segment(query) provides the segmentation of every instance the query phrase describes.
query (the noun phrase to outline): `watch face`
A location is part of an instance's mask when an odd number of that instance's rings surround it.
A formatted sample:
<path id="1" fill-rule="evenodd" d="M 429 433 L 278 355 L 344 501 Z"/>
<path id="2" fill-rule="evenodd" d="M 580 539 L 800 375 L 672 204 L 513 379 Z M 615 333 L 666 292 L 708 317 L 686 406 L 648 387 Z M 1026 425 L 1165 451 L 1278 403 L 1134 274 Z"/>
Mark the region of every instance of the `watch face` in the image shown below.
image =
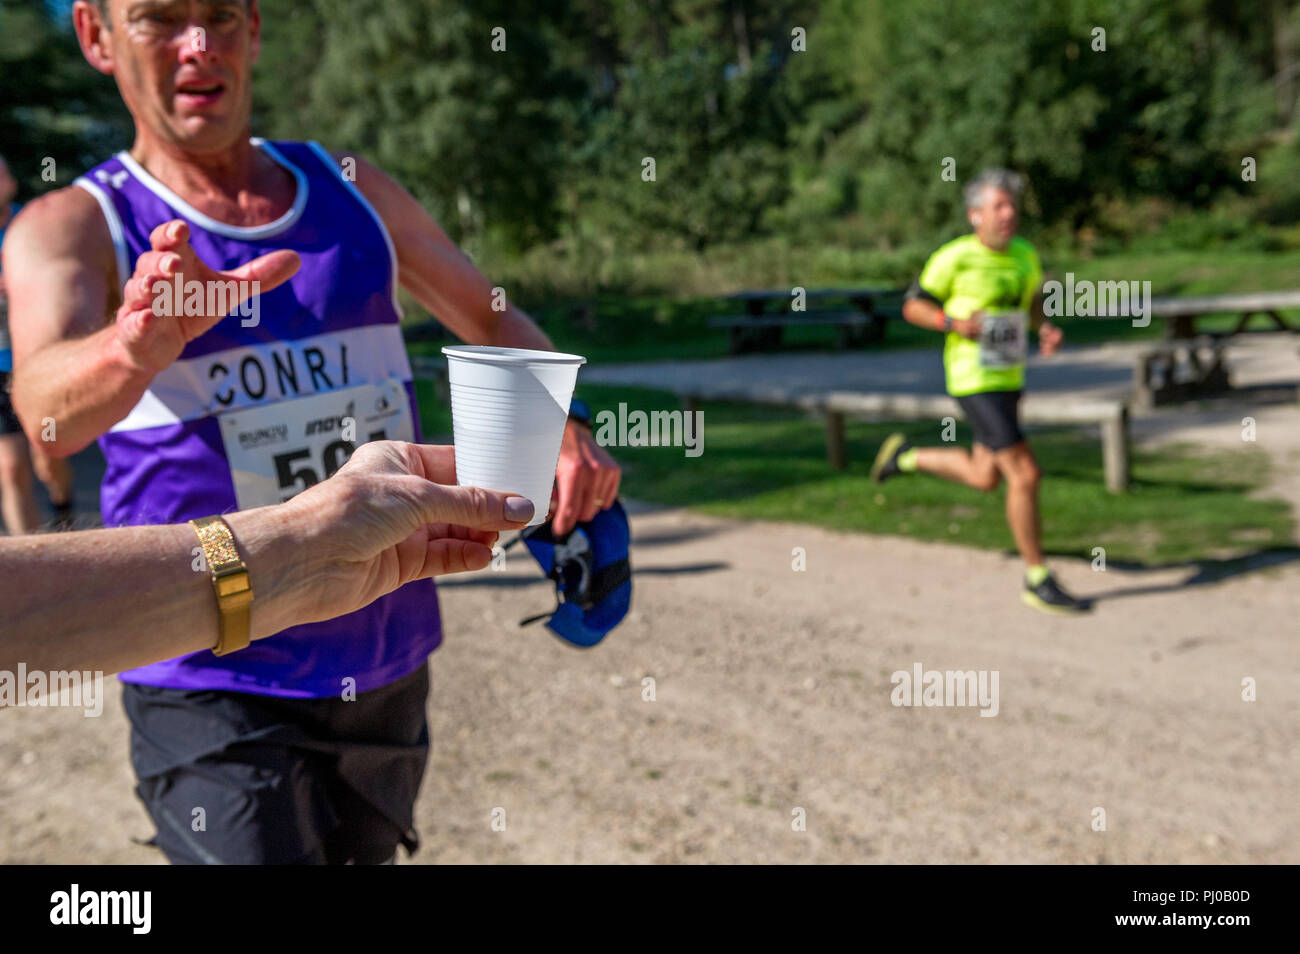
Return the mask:
<path id="1" fill-rule="evenodd" d="M 198 535 L 208 554 L 209 563 L 217 567 L 240 562 L 239 554 L 228 532 L 222 524 L 209 524 L 198 529 Z"/>

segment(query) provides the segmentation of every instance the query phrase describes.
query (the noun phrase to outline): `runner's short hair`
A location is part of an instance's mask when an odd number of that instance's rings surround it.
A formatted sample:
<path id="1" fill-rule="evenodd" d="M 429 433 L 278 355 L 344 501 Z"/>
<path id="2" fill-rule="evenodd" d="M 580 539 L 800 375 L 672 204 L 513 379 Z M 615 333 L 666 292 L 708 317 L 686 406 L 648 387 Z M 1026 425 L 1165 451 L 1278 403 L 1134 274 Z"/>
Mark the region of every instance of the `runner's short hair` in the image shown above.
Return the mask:
<path id="1" fill-rule="evenodd" d="M 968 210 L 982 207 L 982 195 L 986 189 L 991 187 L 1011 194 L 1018 204 L 1023 190 L 1023 177 L 1016 173 L 1007 169 L 994 167 L 982 170 L 977 177 L 968 183 L 964 188 L 965 205 Z"/>

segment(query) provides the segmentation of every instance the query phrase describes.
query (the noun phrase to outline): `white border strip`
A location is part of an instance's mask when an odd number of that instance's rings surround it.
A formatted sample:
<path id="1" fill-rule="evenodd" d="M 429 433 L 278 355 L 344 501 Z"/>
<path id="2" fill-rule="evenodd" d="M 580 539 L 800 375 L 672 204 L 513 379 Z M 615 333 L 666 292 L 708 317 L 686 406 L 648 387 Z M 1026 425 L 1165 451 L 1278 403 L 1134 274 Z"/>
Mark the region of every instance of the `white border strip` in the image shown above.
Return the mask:
<path id="1" fill-rule="evenodd" d="M 83 176 L 74 180 L 73 185 L 79 186 L 92 195 L 97 201 L 106 220 L 114 246 L 118 273 L 118 294 L 120 295 L 131 272 L 123 227 L 112 200 L 98 185 Z"/>
<path id="2" fill-rule="evenodd" d="M 292 174 L 296 183 L 296 192 L 293 205 L 281 217 L 266 225 L 248 227 L 234 226 L 214 219 L 196 209 L 151 175 L 125 150 L 116 156 L 139 182 L 167 204 L 200 227 L 215 234 L 233 239 L 250 240 L 270 237 L 284 231 L 295 223 L 305 208 L 308 198 L 308 181 L 305 175 L 273 147 L 262 139 L 255 137 L 249 140 L 254 147 L 263 151 Z"/>
<path id="3" fill-rule="evenodd" d="M 148 389 L 130 413 L 111 428 L 111 432 L 130 431 L 193 420 L 210 415 L 293 400 L 393 378 L 404 383 L 413 379 L 400 328 L 395 322 L 364 325 L 300 339 L 257 342 L 174 362 L 154 377 Z M 347 346 L 349 383 L 344 386 L 338 376 L 332 389 L 317 390 L 304 351 L 313 347 L 326 356 L 325 372 L 335 376 L 341 369 L 341 346 Z M 258 366 L 264 393 L 255 399 L 241 386 L 242 362 L 252 359 Z M 273 356 L 285 357 L 298 373 L 299 386 L 291 393 L 281 387 Z M 234 399 L 224 405 L 217 401 L 216 393 L 229 389 Z M 222 364 L 225 372 L 213 374 L 213 366 Z"/>
<path id="4" fill-rule="evenodd" d="M 336 160 L 316 141 L 309 141 L 307 145 L 330 171 L 358 201 L 374 220 L 378 227 L 388 248 L 391 262 L 391 279 L 392 305 L 400 321 L 404 314 L 398 300 L 398 260 L 394 245 L 389 232 L 381 218 L 371 204 L 352 181 L 343 176 Z"/>

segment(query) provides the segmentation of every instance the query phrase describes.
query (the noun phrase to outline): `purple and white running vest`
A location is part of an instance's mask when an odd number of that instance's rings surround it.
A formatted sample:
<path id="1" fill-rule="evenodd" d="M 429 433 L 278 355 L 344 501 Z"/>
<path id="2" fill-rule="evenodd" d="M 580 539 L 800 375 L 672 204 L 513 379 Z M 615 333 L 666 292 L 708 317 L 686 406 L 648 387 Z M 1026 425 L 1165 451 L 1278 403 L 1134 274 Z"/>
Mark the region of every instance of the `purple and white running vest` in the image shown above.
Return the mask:
<path id="1" fill-rule="evenodd" d="M 302 265 L 290 281 L 261 295 L 254 315 L 234 311 L 185 347 L 179 360 L 156 376 L 135 408 L 98 441 L 108 463 L 100 494 L 103 522 L 107 527 L 172 523 L 276 502 L 335 472 L 355 445 L 376 438 L 420 440 L 418 411 L 396 302 L 397 262 L 390 236 L 372 207 L 319 144 L 251 142 L 294 176 L 297 194 L 290 210 L 271 224 L 239 228 L 215 221 L 183 201 L 123 151 L 75 181 L 99 200 L 115 245 L 119 288 L 128 280 L 156 225 L 175 218 L 187 221 L 197 256 L 215 270 L 230 270 L 274 249 L 293 249 Z M 221 658 L 206 650 L 123 673 L 126 682 L 181 689 L 219 689 L 289 697 L 336 697 L 348 686 L 360 693 L 392 682 L 418 668 L 441 641 L 439 608 L 433 581 L 416 581 L 356 612 L 325 622 L 293 627 Z"/>

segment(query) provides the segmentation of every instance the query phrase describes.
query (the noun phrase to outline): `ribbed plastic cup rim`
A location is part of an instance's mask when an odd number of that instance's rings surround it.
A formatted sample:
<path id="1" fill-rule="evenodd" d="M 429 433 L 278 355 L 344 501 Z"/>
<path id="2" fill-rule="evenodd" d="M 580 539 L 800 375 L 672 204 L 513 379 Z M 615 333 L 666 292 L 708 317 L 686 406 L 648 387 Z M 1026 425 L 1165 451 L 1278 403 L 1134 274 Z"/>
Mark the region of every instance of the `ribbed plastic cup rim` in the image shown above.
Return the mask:
<path id="1" fill-rule="evenodd" d="M 586 357 L 565 353 L 525 349 L 504 348 L 492 346 L 444 346 L 441 350 L 444 355 L 466 359 L 471 361 L 515 365 L 542 363 L 567 364 L 585 364 Z"/>

